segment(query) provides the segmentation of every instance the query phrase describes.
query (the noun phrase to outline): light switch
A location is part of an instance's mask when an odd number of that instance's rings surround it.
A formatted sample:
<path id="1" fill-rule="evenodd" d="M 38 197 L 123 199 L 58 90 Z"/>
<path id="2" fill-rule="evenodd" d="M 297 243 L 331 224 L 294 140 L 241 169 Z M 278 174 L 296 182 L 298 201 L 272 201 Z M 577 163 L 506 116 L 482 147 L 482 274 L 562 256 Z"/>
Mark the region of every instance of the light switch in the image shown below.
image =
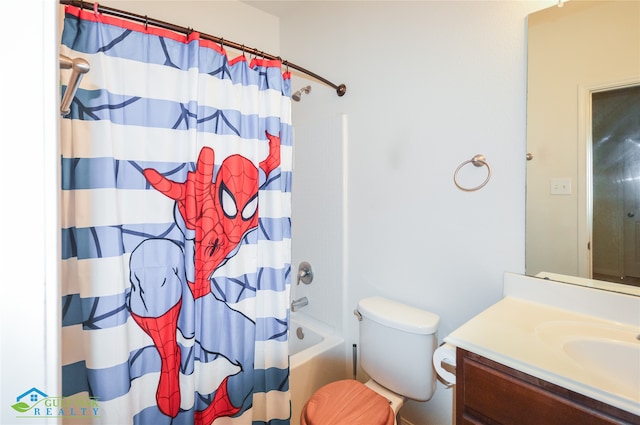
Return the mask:
<path id="1" fill-rule="evenodd" d="M 572 193 L 571 186 L 571 178 L 551 178 L 550 181 L 550 193 L 553 195 L 569 195 Z"/>

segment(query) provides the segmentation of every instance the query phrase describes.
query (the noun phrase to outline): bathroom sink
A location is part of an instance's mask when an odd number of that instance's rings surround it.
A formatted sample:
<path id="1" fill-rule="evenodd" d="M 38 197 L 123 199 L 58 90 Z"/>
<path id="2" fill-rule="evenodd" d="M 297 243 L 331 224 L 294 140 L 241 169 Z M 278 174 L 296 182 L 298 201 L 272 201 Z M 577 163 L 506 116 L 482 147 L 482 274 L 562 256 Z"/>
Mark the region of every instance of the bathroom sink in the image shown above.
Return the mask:
<path id="1" fill-rule="evenodd" d="M 637 337 L 640 333 L 640 298 L 598 290 L 594 292 L 570 285 L 544 286 L 547 290 L 539 291 L 538 285 L 547 285 L 547 281 L 533 282 L 522 290 L 517 281 L 509 289 L 514 296 L 509 295 L 476 316 L 445 338 L 445 342 L 523 373 L 550 384 L 628 412 L 640 417 L 640 341 Z"/>
<path id="2" fill-rule="evenodd" d="M 557 348 L 587 374 L 601 383 L 610 390 L 619 393 L 640 395 L 640 342 L 639 337 L 640 329 L 625 325 L 567 321 L 553 321 L 538 325 L 535 330 L 536 336 L 548 345 Z"/>
<path id="3" fill-rule="evenodd" d="M 602 379 L 612 380 L 618 384 L 624 386 L 631 393 L 640 394 L 640 340 L 635 344 L 630 344 L 613 340 L 593 339 L 576 339 L 565 343 L 563 347 L 566 354 L 575 361 Z"/>

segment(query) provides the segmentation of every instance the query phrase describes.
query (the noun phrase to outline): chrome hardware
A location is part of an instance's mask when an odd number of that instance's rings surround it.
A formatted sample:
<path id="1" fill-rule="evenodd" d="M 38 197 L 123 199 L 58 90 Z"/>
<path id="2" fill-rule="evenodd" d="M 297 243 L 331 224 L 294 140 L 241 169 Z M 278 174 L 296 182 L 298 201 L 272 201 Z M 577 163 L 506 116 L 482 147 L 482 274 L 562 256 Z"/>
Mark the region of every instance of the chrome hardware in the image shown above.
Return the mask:
<path id="1" fill-rule="evenodd" d="M 61 102 L 60 113 L 64 116 L 70 114 L 70 106 L 84 74 L 90 70 L 90 65 L 84 58 L 77 58 L 73 59 L 61 54 L 59 56 L 59 65 L 60 69 L 71 69 L 72 71 L 64 96 Z"/>
<path id="2" fill-rule="evenodd" d="M 297 277 L 297 285 L 299 285 L 301 281 L 306 284 L 310 284 L 313 280 L 314 275 L 311 267 L 310 263 L 306 262 L 300 262 Z"/>
<path id="3" fill-rule="evenodd" d="M 630 213 L 627 213 L 627 215 L 629 218 L 633 218 L 635 215 L 636 214 L 632 212 L 628 212 Z"/>
<path id="4" fill-rule="evenodd" d="M 304 339 L 305 335 L 304 334 L 303 329 L 302 327 L 298 327 L 296 330 L 296 334 L 297 338 L 301 340 Z"/>
<path id="5" fill-rule="evenodd" d="M 309 301 L 307 297 L 302 297 L 291 302 L 291 311 L 294 312 L 298 310 L 300 308 L 308 305 Z"/>
<path id="6" fill-rule="evenodd" d="M 476 191 L 482 188 L 487 184 L 491 177 L 491 169 L 487 161 L 485 156 L 481 154 L 477 154 L 472 158 L 460 164 L 456 169 L 454 173 L 454 184 L 461 190 L 468 192 Z M 477 186 L 472 188 L 468 188 L 461 186 L 458 180 L 458 174 L 461 168 L 467 164 L 472 164 L 476 167 L 480 167 L 485 166 L 487 169 L 487 177 L 482 183 Z"/>
<path id="7" fill-rule="evenodd" d="M 352 366 L 353 380 L 357 379 L 357 344 L 353 344 L 352 347 Z"/>
<path id="8" fill-rule="evenodd" d="M 363 318 L 360 312 L 356 309 L 355 309 L 353 313 L 357 317 L 358 321 L 362 321 L 363 319 Z"/>
<path id="9" fill-rule="evenodd" d="M 444 370 L 455 375 L 456 373 L 456 365 L 443 360 L 442 362 L 441 360 L 441 365 Z"/>

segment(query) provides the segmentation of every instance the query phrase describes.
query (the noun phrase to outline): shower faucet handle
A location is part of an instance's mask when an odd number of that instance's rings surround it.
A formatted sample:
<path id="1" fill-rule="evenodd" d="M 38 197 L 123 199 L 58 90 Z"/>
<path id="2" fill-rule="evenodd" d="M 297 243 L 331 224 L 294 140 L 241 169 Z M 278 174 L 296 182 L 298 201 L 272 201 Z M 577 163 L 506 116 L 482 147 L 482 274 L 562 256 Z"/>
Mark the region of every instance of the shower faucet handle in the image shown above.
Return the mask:
<path id="1" fill-rule="evenodd" d="M 314 275 L 311 267 L 310 263 L 305 261 L 300 263 L 298 268 L 297 281 L 297 285 L 299 285 L 301 281 L 306 284 L 310 284 L 313 280 Z"/>

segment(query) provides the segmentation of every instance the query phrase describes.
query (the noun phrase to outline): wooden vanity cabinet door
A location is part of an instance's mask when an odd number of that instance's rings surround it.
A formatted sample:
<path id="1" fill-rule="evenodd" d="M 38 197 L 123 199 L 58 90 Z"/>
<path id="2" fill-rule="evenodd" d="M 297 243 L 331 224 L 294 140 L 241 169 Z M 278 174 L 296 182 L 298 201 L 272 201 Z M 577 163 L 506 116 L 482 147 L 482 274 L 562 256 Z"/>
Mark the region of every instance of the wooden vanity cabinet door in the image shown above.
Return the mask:
<path id="1" fill-rule="evenodd" d="M 457 349 L 456 383 L 456 425 L 607 425 L 640 424 L 640 417 L 576 393 L 492 361 L 468 351 Z"/>

